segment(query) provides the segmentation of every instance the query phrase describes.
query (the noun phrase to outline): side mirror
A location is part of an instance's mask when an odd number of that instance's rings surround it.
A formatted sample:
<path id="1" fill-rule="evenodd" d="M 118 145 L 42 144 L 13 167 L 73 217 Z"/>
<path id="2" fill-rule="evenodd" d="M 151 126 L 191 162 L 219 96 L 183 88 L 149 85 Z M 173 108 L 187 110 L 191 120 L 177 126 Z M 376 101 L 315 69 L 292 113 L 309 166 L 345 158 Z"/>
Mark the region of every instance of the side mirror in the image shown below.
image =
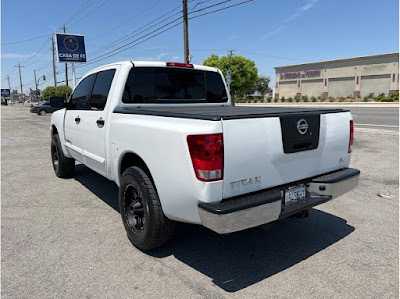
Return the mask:
<path id="1" fill-rule="evenodd" d="M 51 107 L 63 108 L 67 106 L 66 105 L 65 102 L 64 97 L 51 97 L 50 99 L 50 103 Z"/>

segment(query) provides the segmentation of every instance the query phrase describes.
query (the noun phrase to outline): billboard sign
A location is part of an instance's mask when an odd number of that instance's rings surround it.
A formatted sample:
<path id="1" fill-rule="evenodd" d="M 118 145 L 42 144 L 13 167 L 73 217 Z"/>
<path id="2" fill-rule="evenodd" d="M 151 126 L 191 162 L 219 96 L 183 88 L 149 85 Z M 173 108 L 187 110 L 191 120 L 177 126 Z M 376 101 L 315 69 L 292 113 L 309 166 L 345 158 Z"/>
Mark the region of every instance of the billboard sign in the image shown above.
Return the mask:
<path id="1" fill-rule="evenodd" d="M 80 35 L 66 34 L 60 34 L 56 33 L 56 40 L 58 56 L 58 61 L 64 63 L 86 63 L 86 54 L 85 49 L 84 36 Z"/>
<path id="2" fill-rule="evenodd" d="M 1 89 L 1 97 L 9 98 L 10 96 L 10 89 Z"/>

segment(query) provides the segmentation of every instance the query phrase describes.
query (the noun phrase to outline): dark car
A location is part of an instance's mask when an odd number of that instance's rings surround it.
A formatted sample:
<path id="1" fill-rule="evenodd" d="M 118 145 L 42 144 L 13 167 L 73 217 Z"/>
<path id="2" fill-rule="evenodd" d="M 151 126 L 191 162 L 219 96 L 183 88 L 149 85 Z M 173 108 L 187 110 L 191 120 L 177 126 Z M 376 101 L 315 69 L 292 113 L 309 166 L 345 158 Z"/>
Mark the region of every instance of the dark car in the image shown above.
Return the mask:
<path id="1" fill-rule="evenodd" d="M 57 110 L 61 109 L 61 107 L 53 107 L 51 106 L 49 101 L 42 101 L 37 104 L 32 104 L 31 107 L 30 112 L 32 113 L 36 113 L 39 115 L 46 115 L 47 113 L 51 113 Z"/>

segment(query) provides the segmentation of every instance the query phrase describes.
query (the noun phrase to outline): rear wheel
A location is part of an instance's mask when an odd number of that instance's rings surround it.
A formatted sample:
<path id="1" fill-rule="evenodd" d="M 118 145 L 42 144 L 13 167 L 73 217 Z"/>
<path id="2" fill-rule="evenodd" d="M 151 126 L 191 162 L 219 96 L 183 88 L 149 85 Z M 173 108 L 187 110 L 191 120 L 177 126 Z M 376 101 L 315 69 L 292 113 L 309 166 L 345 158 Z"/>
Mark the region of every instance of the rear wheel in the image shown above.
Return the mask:
<path id="1" fill-rule="evenodd" d="M 133 245 L 144 251 L 153 249 L 166 243 L 173 235 L 175 227 L 175 223 L 167 218 L 163 213 L 160 201 L 153 183 L 146 172 L 141 167 L 130 167 L 124 171 L 119 190 L 119 203 L 122 220 L 128 236 Z"/>
<path id="2" fill-rule="evenodd" d="M 46 113 L 46 110 L 42 109 L 43 110 L 40 110 L 38 114 L 41 115 L 46 115 L 47 111 Z"/>
<path id="3" fill-rule="evenodd" d="M 51 148 L 51 156 L 52 160 L 53 168 L 55 172 L 58 177 L 63 178 L 72 177 L 74 173 L 75 165 L 75 160 L 70 158 L 65 157 L 62 151 L 60 140 L 58 134 L 54 134 L 52 137 Z"/>

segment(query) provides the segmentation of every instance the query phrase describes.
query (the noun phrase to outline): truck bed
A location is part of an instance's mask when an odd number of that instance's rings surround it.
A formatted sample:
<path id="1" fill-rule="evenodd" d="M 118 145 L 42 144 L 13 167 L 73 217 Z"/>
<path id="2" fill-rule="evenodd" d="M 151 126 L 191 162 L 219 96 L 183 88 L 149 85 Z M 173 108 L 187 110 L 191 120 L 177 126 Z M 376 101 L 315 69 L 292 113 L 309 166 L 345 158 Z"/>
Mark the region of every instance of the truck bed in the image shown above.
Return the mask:
<path id="1" fill-rule="evenodd" d="M 346 112 L 349 110 L 339 109 L 329 109 L 307 108 L 291 108 L 269 107 L 257 107 L 235 106 L 214 106 L 190 107 L 186 106 L 178 107 L 177 106 L 173 107 L 166 105 L 166 107 L 140 107 L 136 106 L 132 107 L 117 107 L 113 113 L 148 115 L 178 118 L 185 118 L 207 120 L 213 121 L 251 118 L 256 118 L 275 117 L 300 114 L 305 115 L 311 115 Z"/>

